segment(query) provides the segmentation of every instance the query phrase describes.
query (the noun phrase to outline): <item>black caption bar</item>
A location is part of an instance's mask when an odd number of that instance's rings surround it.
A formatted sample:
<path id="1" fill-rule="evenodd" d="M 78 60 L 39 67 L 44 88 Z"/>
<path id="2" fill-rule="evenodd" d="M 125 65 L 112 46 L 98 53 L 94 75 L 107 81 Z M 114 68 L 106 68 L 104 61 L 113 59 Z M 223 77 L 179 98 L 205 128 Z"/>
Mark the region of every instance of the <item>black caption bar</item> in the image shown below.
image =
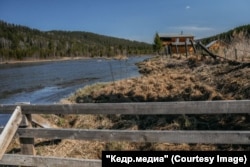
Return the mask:
<path id="1" fill-rule="evenodd" d="M 245 167 L 250 166 L 249 157 L 250 159 L 250 151 L 102 151 L 102 167 L 136 167 L 140 166 L 145 167 L 163 167 L 176 166 L 185 165 L 186 167 L 190 166 L 194 167 L 199 166 L 205 167 L 210 166 L 221 166 L 221 167 L 225 166 L 229 167 L 234 166 L 240 167 L 243 166 Z"/>

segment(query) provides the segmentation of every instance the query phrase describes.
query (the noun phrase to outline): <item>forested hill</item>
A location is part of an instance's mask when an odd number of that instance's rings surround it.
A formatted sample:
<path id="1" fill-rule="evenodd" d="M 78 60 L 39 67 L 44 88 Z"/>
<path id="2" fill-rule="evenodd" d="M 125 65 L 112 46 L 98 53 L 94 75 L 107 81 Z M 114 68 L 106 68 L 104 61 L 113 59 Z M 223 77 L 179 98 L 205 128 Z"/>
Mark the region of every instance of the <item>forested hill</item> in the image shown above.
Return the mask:
<path id="1" fill-rule="evenodd" d="M 0 20 L 0 61 L 13 60 L 40 59 L 45 59 L 65 57 L 112 57 L 118 55 L 123 55 L 148 54 L 152 53 L 152 46 L 146 43 L 134 41 L 100 35 L 88 32 L 72 31 L 47 31 L 45 32 L 19 25 L 10 24 Z"/>
<path id="2" fill-rule="evenodd" d="M 235 38 L 241 39 L 243 38 L 250 39 L 250 24 L 246 25 L 240 26 L 226 32 L 219 34 L 216 35 L 211 37 L 205 38 L 201 40 L 204 44 L 207 44 L 212 41 L 220 39 L 221 40 L 227 43 L 231 43 Z"/>

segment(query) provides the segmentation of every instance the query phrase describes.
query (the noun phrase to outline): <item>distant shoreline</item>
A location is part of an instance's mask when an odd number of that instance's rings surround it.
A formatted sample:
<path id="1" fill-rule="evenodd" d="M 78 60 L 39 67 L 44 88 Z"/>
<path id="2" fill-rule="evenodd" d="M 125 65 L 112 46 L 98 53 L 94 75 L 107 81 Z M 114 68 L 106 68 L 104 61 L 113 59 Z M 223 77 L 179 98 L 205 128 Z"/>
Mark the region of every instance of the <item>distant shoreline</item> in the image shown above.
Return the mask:
<path id="1" fill-rule="evenodd" d="M 0 65 L 7 64 L 21 64 L 36 63 L 51 62 L 64 61 L 75 60 L 90 59 L 90 57 L 72 57 L 74 58 L 70 57 L 62 57 L 64 58 L 54 59 L 41 59 L 25 60 L 14 60 L 4 61 L 0 62 Z"/>
<path id="2" fill-rule="evenodd" d="M 97 59 L 109 59 L 124 60 L 128 58 L 128 56 L 122 55 L 116 55 L 118 56 L 110 57 L 64 57 L 56 59 L 38 59 L 22 60 L 12 60 L 4 61 L 0 61 L 0 65 L 9 64 L 22 64 L 37 63 L 50 62 L 65 61 L 76 60 L 80 60 Z"/>

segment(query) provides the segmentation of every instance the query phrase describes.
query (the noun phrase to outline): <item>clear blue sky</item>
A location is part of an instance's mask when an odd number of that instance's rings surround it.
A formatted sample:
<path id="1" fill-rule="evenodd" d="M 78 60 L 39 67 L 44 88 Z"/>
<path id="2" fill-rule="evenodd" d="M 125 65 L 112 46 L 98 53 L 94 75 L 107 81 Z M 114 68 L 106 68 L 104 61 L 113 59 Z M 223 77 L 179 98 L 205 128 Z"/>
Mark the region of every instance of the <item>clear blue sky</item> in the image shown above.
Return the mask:
<path id="1" fill-rule="evenodd" d="M 192 34 L 199 38 L 210 36 L 233 28 L 245 24 L 250 24 L 250 0 L 0 0 L 0 19 L 7 22 L 26 26 L 44 31 L 51 30 L 85 31 L 122 38 L 152 43 L 154 36 L 156 32 L 163 33 L 179 33 L 182 31 L 185 33 Z"/>

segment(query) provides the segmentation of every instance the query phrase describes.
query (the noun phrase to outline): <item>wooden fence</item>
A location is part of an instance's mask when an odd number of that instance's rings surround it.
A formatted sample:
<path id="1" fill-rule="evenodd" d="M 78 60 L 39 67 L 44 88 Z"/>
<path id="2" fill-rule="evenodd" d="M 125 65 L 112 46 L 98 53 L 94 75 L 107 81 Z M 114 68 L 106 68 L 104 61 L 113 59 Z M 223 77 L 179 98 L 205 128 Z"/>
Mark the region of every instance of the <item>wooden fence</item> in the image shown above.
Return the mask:
<path id="1" fill-rule="evenodd" d="M 0 129 L 1 133 L 0 138 L 0 164 L 31 166 L 72 166 L 101 167 L 101 160 L 93 160 L 69 158 L 48 157 L 36 156 L 34 150 L 34 138 L 66 139 L 85 140 L 112 141 L 150 142 L 186 143 L 230 144 L 250 144 L 250 131 L 225 131 L 211 130 L 207 131 L 189 130 L 176 130 L 172 131 L 162 130 L 97 130 L 75 129 L 45 128 L 32 128 L 31 122 L 37 122 L 32 119 L 32 114 L 115 114 L 138 115 L 155 115 L 188 114 L 239 114 L 246 113 L 250 114 L 250 100 L 242 100 L 238 101 L 201 101 L 179 102 L 162 102 L 140 103 L 104 103 L 94 104 L 90 103 L 82 104 L 63 104 L 41 105 L 22 105 L 18 106 L 14 105 L 0 105 L 0 114 L 12 114 L 10 119 L 5 128 Z M 17 135 L 20 139 L 22 155 L 10 154 L 5 154 L 5 152 L 14 135 Z"/>

